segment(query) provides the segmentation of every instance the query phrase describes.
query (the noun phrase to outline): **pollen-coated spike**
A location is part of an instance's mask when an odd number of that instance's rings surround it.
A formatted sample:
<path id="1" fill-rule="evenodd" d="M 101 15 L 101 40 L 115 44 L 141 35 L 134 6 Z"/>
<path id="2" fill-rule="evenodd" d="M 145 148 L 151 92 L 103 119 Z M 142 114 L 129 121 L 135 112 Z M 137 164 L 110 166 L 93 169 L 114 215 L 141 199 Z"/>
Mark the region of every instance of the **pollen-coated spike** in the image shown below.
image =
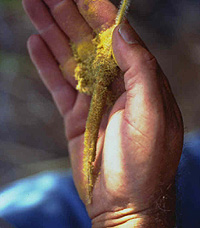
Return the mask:
<path id="1" fill-rule="evenodd" d="M 93 189 L 96 179 L 93 172 L 94 168 L 93 164 L 95 160 L 96 156 L 96 145 L 97 145 L 99 129 L 101 122 L 105 105 L 108 105 L 109 97 L 109 88 L 114 79 L 118 76 L 119 71 L 117 67 L 117 63 L 112 55 L 112 34 L 115 28 L 123 19 L 127 9 L 129 5 L 130 0 L 123 0 L 120 7 L 116 20 L 115 24 L 106 30 L 96 35 L 96 37 L 90 42 L 84 42 L 77 44 L 79 45 L 72 44 L 72 49 L 74 57 L 77 63 L 75 71 L 75 78 L 78 82 L 76 89 L 85 94 L 92 95 L 89 112 L 86 123 L 86 127 L 84 135 L 83 167 L 83 171 L 85 187 L 85 197 L 88 205 L 92 203 L 92 195 Z"/>

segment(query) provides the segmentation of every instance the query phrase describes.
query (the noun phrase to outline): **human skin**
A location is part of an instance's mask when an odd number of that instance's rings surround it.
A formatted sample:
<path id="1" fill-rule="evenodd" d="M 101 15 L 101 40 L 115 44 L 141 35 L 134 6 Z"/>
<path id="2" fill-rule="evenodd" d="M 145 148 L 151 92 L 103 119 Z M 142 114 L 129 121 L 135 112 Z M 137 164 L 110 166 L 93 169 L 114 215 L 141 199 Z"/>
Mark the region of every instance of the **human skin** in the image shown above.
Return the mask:
<path id="1" fill-rule="evenodd" d="M 155 58 L 146 48 L 144 44 L 136 33 L 126 21 L 114 30 L 112 46 L 116 61 L 124 76 L 112 85 L 113 91 L 119 90 L 119 84 L 121 88 L 120 95 L 111 110 L 106 109 L 101 124 L 97 146 L 97 154 L 94 166 L 94 170 L 98 177 L 94 185 L 91 204 L 87 205 L 85 196 L 86 191 L 82 169 L 83 165 L 83 141 L 86 121 L 91 97 L 77 92 L 75 88 L 76 84 L 73 75 L 75 64 L 69 42 L 79 43 L 86 40 L 91 40 L 94 35 L 93 31 L 100 31 L 104 28 L 112 25 L 116 16 L 116 9 L 108 0 L 87 1 L 86 5 L 83 0 L 74 1 L 70 0 L 23 0 L 23 4 L 26 11 L 39 34 L 31 36 L 28 41 L 28 49 L 32 60 L 38 71 L 41 78 L 51 94 L 64 120 L 66 134 L 75 184 L 81 198 L 85 204 L 94 228 L 99 227 L 160 227 L 174 227 L 175 202 L 174 181 L 176 172 L 181 154 L 183 142 L 183 126 L 181 114 L 173 95 L 166 77 L 160 68 Z M 94 8 L 92 13 L 88 13 L 87 4 Z M 61 64 L 63 72 L 59 69 Z"/>

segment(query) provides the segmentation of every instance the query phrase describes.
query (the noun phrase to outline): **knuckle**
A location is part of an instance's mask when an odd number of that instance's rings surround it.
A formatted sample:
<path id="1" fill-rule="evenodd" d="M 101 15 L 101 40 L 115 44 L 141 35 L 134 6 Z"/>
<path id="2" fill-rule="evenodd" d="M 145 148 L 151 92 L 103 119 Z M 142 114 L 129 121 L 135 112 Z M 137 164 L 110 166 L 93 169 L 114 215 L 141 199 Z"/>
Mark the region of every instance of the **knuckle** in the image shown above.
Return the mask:
<path id="1" fill-rule="evenodd" d="M 147 69 L 156 71 L 158 67 L 158 63 L 155 57 L 155 56 L 152 55 L 148 50 L 144 49 L 144 52 L 143 50 L 141 58 L 142 60 L 142 65 L 146 67 Z"/>
<path id="2" fill-rule="evenodd" d="M 149 51 L 145 50 L 143 54 L 143 60 L 146 66 L 149 70 L 157 70 L 158 66 L 158 63 L 155 57 L 155 56 L 152 55 Z"/>

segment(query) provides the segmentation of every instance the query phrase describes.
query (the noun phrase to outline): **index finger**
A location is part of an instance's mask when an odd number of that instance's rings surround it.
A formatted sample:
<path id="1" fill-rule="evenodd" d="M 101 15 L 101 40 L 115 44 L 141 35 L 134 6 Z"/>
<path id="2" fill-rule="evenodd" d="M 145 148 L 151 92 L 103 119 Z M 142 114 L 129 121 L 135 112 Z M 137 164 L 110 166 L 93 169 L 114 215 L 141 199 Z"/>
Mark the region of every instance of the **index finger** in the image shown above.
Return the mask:
<path id="1" fill-rule="evenodd" d="M 117 12 L 117 8 L 109 1 L 107 0 L 74 0 L 77 5 L 78 9 L 81 14 L 85 19 L 91 28 L 97 32 L 100 32 L 105 29 L 109 27 L 114 24 Z"/>

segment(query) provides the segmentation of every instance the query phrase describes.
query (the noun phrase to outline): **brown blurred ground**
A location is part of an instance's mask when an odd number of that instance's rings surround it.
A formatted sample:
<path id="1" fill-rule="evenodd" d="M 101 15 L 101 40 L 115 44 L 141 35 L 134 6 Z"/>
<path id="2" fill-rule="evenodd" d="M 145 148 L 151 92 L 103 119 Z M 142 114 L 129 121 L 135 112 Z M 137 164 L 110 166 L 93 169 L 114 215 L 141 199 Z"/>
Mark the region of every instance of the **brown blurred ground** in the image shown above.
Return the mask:
<path id="1" fill-rule="evenodd" d="M 26 49 L 26 41 L 30 34 L 35 33 L 35 31 L 25 14 L 21 5 L 21 1 L 5 0 L 0 0 L 0 127 L 0 186 L 19 178 L 44 170 L 64 168 L 69 167 L 67 144 L 65 140 L 62 120 L 52 101 L 51 97 L 40 80 L 37 73 L 29 59 Z M 179 1 L 175 3 L 169 0 L 136 0 L 132 2 L 131 9 L 129 13 L 129 19 L 149 48 L 157 58 L 168 78 L 175 96 L 183 114 L 186 132 L 198 129 L 200 125 L 200 120 L 199 116 L 200 110 L 200 41 L 200 4 L 198 0 L 188 1 Z"/>

